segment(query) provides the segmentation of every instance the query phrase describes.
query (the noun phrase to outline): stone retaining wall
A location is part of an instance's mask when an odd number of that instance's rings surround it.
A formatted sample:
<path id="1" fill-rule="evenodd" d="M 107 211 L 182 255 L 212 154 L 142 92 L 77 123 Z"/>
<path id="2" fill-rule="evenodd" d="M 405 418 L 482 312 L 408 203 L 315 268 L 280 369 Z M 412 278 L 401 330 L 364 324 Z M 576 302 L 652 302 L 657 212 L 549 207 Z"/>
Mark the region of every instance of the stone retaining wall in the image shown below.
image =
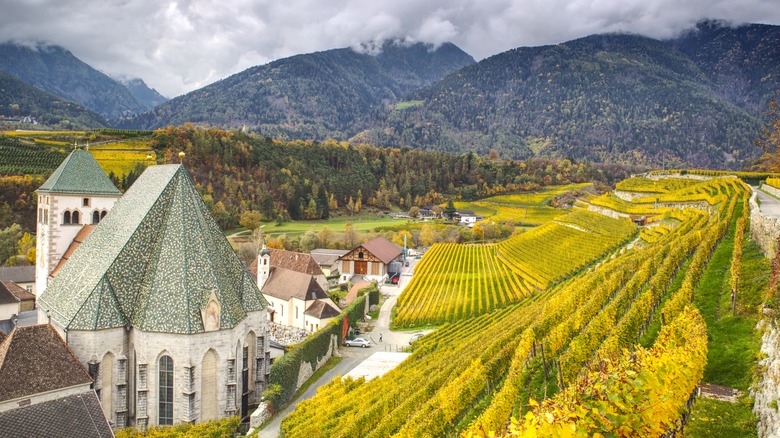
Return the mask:
<path id="1" fill-rule="evenodd" d="M 760 188 L 767 193 L 768 193 L 777 198 L 780 198 L 780 189 L 771 186 L 766 184 L 762 184 Z"/>
<path id="2" fill-rule="evenodd" d="M 761 351 L 765 356 L 757 362 L 760 373 L 760 380 L 751 388 L 751 393 L 754 398 L 753 412 L 758 418 L 758 437 L 773 437 L 780 436 L 780 411 L 778 407 L 778 399 L 780 399 L 780 333 L 773 316 L 769 315 L 759 322 L 757 329 L 763 331 Z"/>

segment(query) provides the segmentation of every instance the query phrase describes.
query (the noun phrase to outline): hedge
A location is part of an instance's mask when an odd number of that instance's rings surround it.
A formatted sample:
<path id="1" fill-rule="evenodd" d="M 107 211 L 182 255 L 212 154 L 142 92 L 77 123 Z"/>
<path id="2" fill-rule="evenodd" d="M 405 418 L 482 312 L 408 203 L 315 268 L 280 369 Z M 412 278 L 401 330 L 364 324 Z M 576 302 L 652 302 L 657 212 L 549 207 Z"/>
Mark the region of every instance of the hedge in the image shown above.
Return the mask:
<path id="1" fill-rule="evenodd" d="M 332 335 L 336 336 L 338 344 L 342 344 L 341 328 L 345 315 L 349 320 L 351 325 L 364 317 L 366 301 L 366 296 L 358 298 L 337 317 L 332 320 L 328 325 L 311 335 L 302 342 L 294 347 L 281 357 L 275 360 L 270 369 L 269 386 L 278 385 L 281 389 L 278 393 L 269 395 L 269 400 L 273 408 L 278 411 L 284 405 L 291 400 L 298 388 L 297 384 L 300 368 L 303 363 L 307 363 L 316 371 L 317 364 L 323 357 L 327 355 L 330 349 Z"/>

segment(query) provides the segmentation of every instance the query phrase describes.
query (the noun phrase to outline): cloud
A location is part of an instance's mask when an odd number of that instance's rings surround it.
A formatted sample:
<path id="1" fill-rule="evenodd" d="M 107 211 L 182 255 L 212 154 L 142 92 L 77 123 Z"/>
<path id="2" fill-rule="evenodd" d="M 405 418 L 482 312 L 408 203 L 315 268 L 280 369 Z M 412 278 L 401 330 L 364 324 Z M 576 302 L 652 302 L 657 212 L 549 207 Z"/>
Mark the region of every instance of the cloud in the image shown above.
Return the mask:
<path id="1" fill-rule="evenodd" d="M 423 2 L 412 0 L 71 0 L 0 0 L 0 40 L 45 41 L 64 46 L 83 61 L 113 76 L 139 77 L 169 97 L 190 91 L 252 66 L 291 55 L 342 47 L 369 47 L 386 39 L 429 42 L 435 44 L 451 41 L 478 59 L 520 46 L 554 44 L 595 33 L 610 32 L 631 32 L 658 38 L 672 37 L 704 18 L 724 19 L 736 23 L 755 22 L 780 24 L 780 10 L 774 0 L 434 0 Z"/>

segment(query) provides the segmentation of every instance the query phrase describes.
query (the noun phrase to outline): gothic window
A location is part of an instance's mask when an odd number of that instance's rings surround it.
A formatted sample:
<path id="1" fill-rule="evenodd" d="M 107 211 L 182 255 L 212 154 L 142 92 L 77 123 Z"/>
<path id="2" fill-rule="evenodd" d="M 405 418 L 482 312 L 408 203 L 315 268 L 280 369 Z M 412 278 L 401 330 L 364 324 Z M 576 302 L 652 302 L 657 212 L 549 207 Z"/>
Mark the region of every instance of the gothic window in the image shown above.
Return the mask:
<path id="1" fill-rule="evenodd" d="M 106 210 L 105 210 L 101 212 L 100 217 L 101 220 L 106 216 L 107 212 Z"/>
<path id="2" fill-rule="evenodd" d="M 63 215 L 63 224 L 71 224 L 71 215 L 70 211 L 65 211 Z"/>
<path id="3" fill-rule="evenodd" d="M 74 211 L 72 214 L 71 219 L 71 223 L 74 224 L 79 224 L 80 222 L 80 216 L 79 211 Z"/>
<path id="4" fill-rule="evenodd" d="M 100 220 L 100 214 L 97 210 L 93 212 L 92 217 L 92 224 L 98 224 Z"/>
<path id="5" fill-rule="evenodd" d="M 83 201 L 82 206 L 87 207 L 91 206 L 90 205 L 90 198 L 83 198 Z"/>
<path id="6" fill-rule="evenodd" d="M 171 357 L 166 355 L 161 357 L 159 361 L 158 399 L 158 424 L 163 425 L 173 425 L 173 419 L 173 361 Z"/>

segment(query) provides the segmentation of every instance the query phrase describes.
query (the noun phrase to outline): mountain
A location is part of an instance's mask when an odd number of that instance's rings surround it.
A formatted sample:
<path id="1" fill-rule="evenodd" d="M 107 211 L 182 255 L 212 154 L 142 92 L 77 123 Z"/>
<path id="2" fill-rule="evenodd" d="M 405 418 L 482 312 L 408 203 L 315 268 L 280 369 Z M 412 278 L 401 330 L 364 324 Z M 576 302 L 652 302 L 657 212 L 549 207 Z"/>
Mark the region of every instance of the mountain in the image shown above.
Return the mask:
<path id="1" fill-rule="evenodd" d="M 365 47 L 364 53 L 347 48 L 294 56 L 251 68 L 198 90 L 173 99 L 155 108 L 152 112 L 136 116 L 121 123 L 125 127 L 148 129 L 191 122 L 224 127 L 237 127 L 250 126 L 269 136 L 288 139 L 317 139 L 332 138 L 345 139 L 365 128 L 370 121 L 370 116 L 385 103 L 397 101 L 406 94 L 474 62 L 473 58 L 454 45 L 447 43 L 435 48 L 421 43 L 409 45 L 393 42 L 387 42 L 379 47 Z"/>
<path id="2" fill-rule="evenodd" d="M 732 27 L 722 22 L 709 20 L 701 22 L 692 30 L 669 42 L 673 47 L 693 60 L 705 75 L 717 85 L 719 94 L 731 102 L 756 114 L 766 110 L 770 101 L 776 99 L 780 81 L 780 26 L 754 24 L 746 26 Z"/>
<path id="3" fill-rule="evenodd" d="M 64 129 L 77 129 L 106 127 L 108 123 L 100 115 L 76 103 L 61 98 L 32 86 L 8 74 L 0 72 L 0 116 L 11 118 L 32 117 L 39 123 L 51 126 L 59 125 Z"/>
<path id="4" fill-rule="evenodd" d="M 96 70 L 77 58 L 70 52 L 62 47 L 54 45 L 38 44 L 33 47 L 9 42 L 0 44 L 0 70 L 18 78 L 29 84 L 60 97 L 80 104 L 110 119 L 147 110 L 148 109 L 138 102 L 127 88 L 104 74 Z"/>
<path id="5" fill-rule="evenodd" d="M 117 79 L 118 82 L 127 88 L 130 93 L 137 102 L 144 106 L 146 110 L 150 110 L 159 105 L 169 100 L 154 89 L 149 87 L 141 78 L 131 78 L 129 79 Z"/>
<path id="6" fill-rule="evenodd" d="M 386 110 L 383 123 L 354 137 L 352 141 L 395 146 L 412 145 L 416 147 L 454 152 L 470 150 L 486 155 L 493 148 L 504 158 L 547 156 L 663 166 L 739 167 L 759 153 L 752 141 L 759 136 L 761 110 L 780 86 L 778 79 L 780 26 L 748 26 L 736 29 L 704 23 L 701 30 L 690 32 L 676 40 L 664 41 L 633 35 L 595 35 L 557 45 L 519 48 L 496 55 L 451 74 L 434 84 L 411 94 L 408 100 Z"/>

